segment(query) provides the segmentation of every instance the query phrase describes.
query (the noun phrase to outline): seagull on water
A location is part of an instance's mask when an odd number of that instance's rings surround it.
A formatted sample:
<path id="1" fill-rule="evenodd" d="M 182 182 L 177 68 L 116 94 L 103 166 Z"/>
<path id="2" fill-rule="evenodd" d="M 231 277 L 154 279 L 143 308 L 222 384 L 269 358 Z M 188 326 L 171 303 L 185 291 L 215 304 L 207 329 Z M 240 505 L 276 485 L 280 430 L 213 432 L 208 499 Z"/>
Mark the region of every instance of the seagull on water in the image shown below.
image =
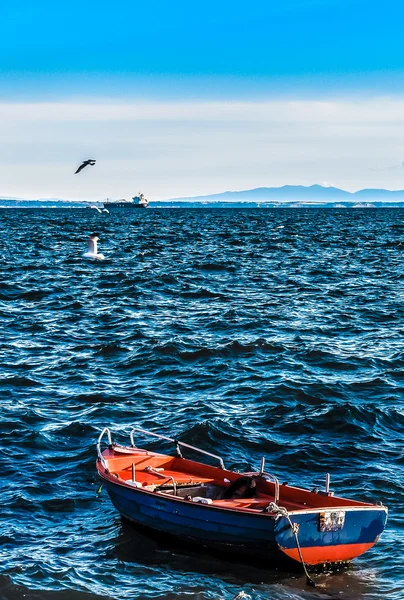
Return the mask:
<path id="1" fill-rule="evenodd" d="M 92 165 L 90 166 L 94 166 L 96 162 L 96 160 L 94 159 L 89 159 L 87 160 L 82 162 L 82 163 L 75 172 L 74 174 L 77 174 L 87 166 Z"/>
<path id="2" fill-rule="evenodd" d="M 88 244 L 88 251 L 82 255 L 84 256 L 82 257 L 100 260 L 102 260 L 105 258 L 103 254 L 99 253 L 98 254 L 98 250 L 97 243 L 99 239 L 99 235 L 98 233 L 94 233 L 89 237 Z"/>

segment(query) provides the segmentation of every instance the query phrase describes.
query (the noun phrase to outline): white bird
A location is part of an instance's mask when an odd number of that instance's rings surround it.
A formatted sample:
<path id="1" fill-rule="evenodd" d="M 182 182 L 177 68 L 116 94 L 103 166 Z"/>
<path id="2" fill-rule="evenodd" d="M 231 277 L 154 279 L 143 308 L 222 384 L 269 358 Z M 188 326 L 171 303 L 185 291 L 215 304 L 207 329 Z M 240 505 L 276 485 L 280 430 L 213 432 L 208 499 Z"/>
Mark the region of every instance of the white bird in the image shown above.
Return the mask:
<path id="1" fill-rule="evenodd" d="M 107 212 L 105 213 L 110 214 L 110 212 L 107 208 L 103 208 L 102 212 Z"/>
<path id="2" fill-rule="evenodd" d="M 98 211 L 100 213 L 102 212 L 101 209 L 100 210 L 97 206 L 93 205 L 89 207 Z"/>
<path id="3" fill-rule="evenodd" d="M 88 244 L 88 251 L 82 255 L 84 256 L 82 257 L 89 258 L 98 260 L 102 260 L 105 258 L 103 254 L 99 253 L 98 252 L 98 247 L 97 243 L 99 239 L 99 235 L 98 233 L 94 233 L 89 237 Z"/>

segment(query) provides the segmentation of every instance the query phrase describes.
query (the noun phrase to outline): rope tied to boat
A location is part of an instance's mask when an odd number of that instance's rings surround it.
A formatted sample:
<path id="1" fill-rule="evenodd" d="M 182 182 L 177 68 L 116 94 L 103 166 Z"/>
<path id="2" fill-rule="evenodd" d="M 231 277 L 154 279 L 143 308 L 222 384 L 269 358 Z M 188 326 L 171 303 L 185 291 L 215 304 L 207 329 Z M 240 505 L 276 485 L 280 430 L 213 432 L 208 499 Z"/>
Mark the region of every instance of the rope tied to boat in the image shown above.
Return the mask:
<path id="1" fill-rule="evenodd" d="M 306 583 L 312 587 L 316 587 L 316 585 L 312 578 L 309 575 L 303 558 L 299 541 L 298 536 L 299 524 L 292 521 L 288 512 L 286 508 L 278 506 L 275 502 L 271 502 L 268 507 L 268 510 L 274 513 L 278 517 L 284 517 L 288 522 L 290 526 L 291 530 L 294 535 L 299 556 L 304 572 L 306 576 Z"/>

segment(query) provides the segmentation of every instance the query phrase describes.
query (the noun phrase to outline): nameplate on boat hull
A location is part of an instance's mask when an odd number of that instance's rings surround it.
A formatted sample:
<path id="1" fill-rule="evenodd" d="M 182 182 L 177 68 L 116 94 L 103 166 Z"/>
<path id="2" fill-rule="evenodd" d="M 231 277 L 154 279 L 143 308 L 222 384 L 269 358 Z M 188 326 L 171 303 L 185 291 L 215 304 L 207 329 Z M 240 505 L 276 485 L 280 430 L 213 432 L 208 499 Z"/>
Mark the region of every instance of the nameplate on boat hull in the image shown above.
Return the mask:
<path id="1" fill-rule="evenodd" d="M 319 513 L 319 532 L 328 532 L 337 531 L 343 528 L 345 520 L 345 511 L 327 511 Z"/>

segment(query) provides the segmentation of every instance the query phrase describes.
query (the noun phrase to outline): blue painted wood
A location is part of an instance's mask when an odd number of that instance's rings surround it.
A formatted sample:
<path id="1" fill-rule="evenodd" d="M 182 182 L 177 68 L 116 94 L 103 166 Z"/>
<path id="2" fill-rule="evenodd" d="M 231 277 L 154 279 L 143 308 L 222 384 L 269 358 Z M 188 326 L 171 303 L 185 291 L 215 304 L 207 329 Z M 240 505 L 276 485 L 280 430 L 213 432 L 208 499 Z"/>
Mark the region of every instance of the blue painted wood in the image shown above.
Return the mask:
<path id="1" fill-rule="evenodd" d="M 132 488 L 106 481 L 106 487 L 113 503 L 123 517 L 144 527 L 209 546 L 250 554 L 269 556 L 275 553 L 279 548 L 294 549 L 297 543 L 287 520 L 284 516 L 277 519 L 267 513 L 250 513 L 222 509 L 191 502 L 186 502 L 169 497 Z M 383 530 L 387 519 L 387 512 L 382 506 L 372 509 L 346 511 L 344 527 L 340 530 L 332 532 L 320 532 L 319 527 L 319 511 L 291 515 L 292 521 L 299 524 L 299 541 L 302 548 L 325 546 L 332 546 L 374 542 Z"/>
<path id="2" fill-rule="evenodd" d="M 274 519 L 271 515 L 260 513 L 244 513 L 211 508 L 207 505 L 190 502 L 183 502 L 159 495 L 138 490 L 132 490 L 120 485 L 106 482 L 107 489 L 113 503 L 122 516 L 144 527 L 148 528 L 202 544 L 228 548 L 232 546 L 242 551 L 250 552 L 271 553 L 278 549 L 274 536 Z"/>
<path id="3" fill-rule="evenodd" d="M 315 513 L 310 513 L 291 515 L 292 523 L 298 523 L 299 527 L 298 535 L 301 548 L 310 547 L 345 545 L 374 542 L 383 531 L 387 520 L 387 512 L 384 508 L 380 508 L 357 510 L 346 510 L 344 526 L 341 530 L 330 532 L 319 532 L 319 513 L 325 511 L 321 510 Z M 292 549 L 296 547 L 296 542 L 288 521 L 285 517 L 280 517 L 276 523 L 274 532 L 277 543 L 283 548 Z"/>

